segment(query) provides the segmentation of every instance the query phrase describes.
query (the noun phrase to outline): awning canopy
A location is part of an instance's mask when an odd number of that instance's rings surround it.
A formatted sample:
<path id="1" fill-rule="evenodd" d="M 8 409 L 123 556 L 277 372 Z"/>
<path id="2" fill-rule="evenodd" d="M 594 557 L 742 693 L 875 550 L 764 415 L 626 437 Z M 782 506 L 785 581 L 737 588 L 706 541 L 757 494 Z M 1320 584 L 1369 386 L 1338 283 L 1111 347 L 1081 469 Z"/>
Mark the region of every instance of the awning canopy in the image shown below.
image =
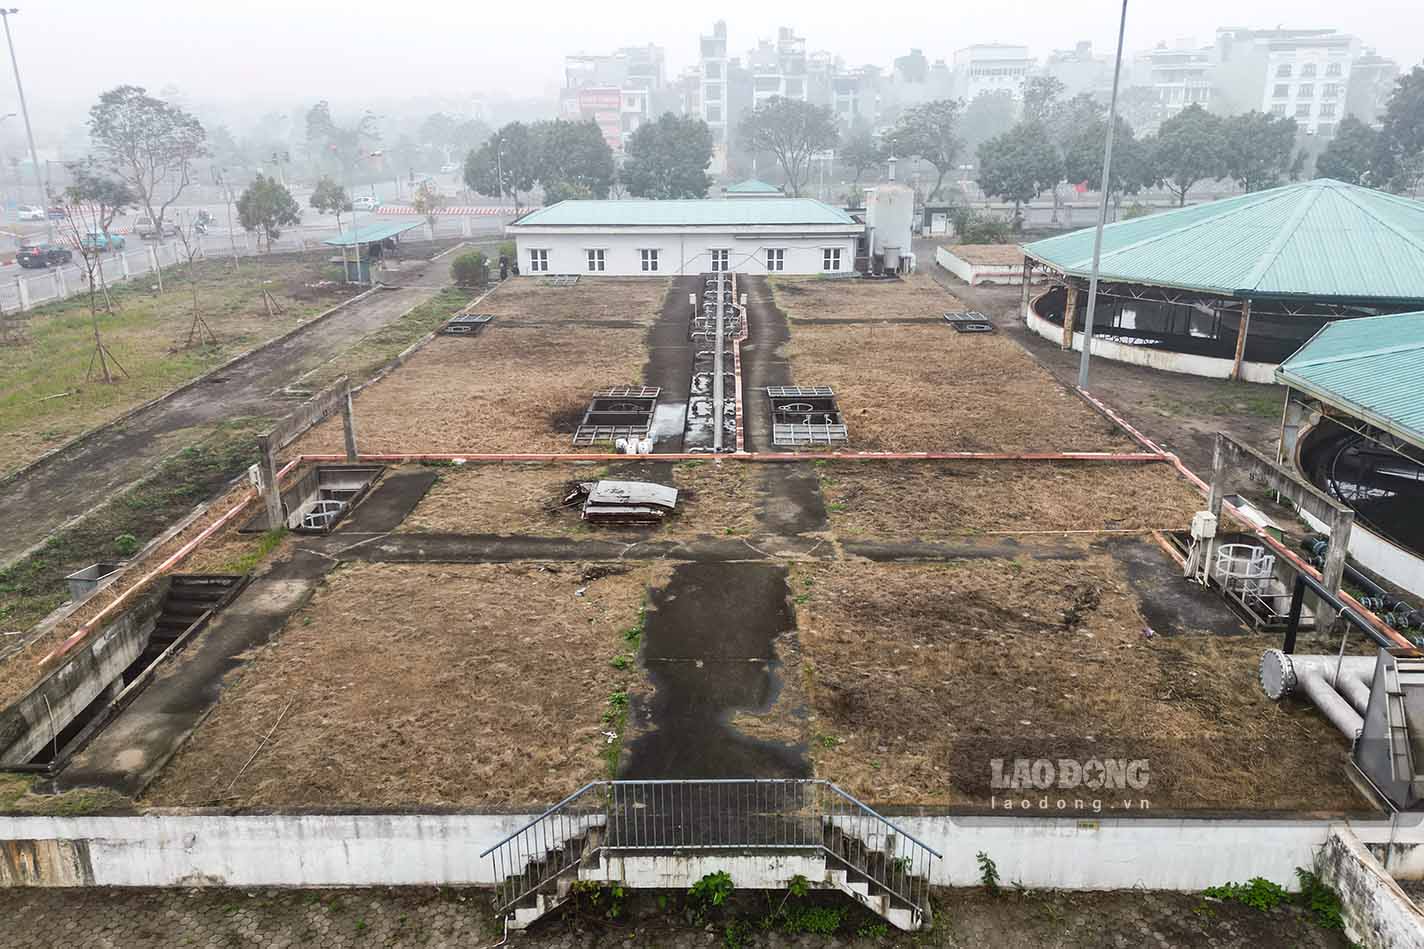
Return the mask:
<path id="1" fill-rule="evenodd" d="M 423 225 L 423 219 L 413 221 L 385 221 L 361 226 L 354 231 L 348 230 L 340 236 L 324 240 L 323 244 L 331 246 L 351 246 L 355 244 L 366 244 L 377 243 Z"/>

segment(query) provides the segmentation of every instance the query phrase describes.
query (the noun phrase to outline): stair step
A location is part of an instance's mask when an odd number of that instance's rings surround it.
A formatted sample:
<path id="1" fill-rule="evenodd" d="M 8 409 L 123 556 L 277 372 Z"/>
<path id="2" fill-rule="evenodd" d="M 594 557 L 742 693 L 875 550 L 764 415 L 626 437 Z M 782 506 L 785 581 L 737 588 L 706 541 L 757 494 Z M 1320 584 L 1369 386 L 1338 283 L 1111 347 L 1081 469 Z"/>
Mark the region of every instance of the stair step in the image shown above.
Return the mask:
<path id="1" fill-rule="evenodd" d="M 915 913 L 907 908 L 891 907 L 881 914 L 890 923 L 902 931 L 913 931 L 918 928 Z"/>

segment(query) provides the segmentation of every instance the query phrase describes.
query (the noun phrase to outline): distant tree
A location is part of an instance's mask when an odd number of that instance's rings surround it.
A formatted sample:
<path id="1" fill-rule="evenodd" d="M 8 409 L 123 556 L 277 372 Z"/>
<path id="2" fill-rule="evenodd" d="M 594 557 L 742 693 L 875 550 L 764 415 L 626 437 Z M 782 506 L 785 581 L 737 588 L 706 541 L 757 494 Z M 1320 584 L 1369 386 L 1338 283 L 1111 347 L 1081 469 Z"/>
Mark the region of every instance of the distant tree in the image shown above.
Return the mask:
<path id="1" fill-rule="evenodd" d="M 1119 90 L 1117 114 L 1135 128 L 1146 128 L 1154 122 L 1159 104 L 1159 92 L 1151 86 L 1128 86 Z"/>
<path id="2" fill-rule="evenodd" d="M 516 211 L 520 208 L 519 193 L 531 190 L 537 178 L 538 162 L 529 126 L 514 121 L 504 126 L 466 157 L 463 176 L 466 186 L 480 194 L 492 197 L 508 194 L 514 199 Z"/>
<path id="3" fill-rule="evenodd" d="M 1150 148 L 1135 137 L 1130 126 L 1119 117 L 1115 126 L 1110 182 L 1107 191 L 1116 208 L 1120 206 L 1123 195 L 1138 193 L 1156 181 Z M 1087 123 L 1070 139 L 1063 158 L 1064 177 L 1067 181 L 1086 183 L 1091 190 L 1103 190 L 1102 166 L 1108 121 L 1104 118 Z"/>
<path id="4" fill-rule="evenodd" d="M 72 183 L 66 190 L 66 198 L 74 197 L 92 207 L 94 211 L 94 222 L 100 232 L 107 236 L 116 216 L 138 203 L 137 195 L 126 181 L 107 175 L 94 159 L 67 164 Z"/>
<path id="5" fill-rule="evenodd" d="M 1016 104 L 1011 91 L 1006 89 L 978 93 L 965 107 L 960 122 L 960 133 L 966 153 L 971 156 L 975 155 L 979 146 L 986 141 L 1009 130 L 1015 123 Z"/>
<path id="6" fill-rule="evenodd" d="M 1165 187 L 1177 197 L 1179 206 L 1183 206 L 1188 192 L 1197 181 L 1224 177 L 1225 170 L 1223 119 L 1204 110 L 1200 105 L 1193 104 L 1161 124 L 1153 146 L 1157 174 Z"/>
<path id="7" fill-rule="evenodd" d="M 868 126 L 853 131 L 842 143 L 840 149 L 840 158 L 854 170 L 853 183 L 858 185 L 866 169 L 874 169 L 883 163 L 887 157 L 887 152 L 884 146 L 877 141 Z"/>
<path id="8" fill-rule="evenodd" d="M 1047 130 L 1041 122 L 1023 122 L 1008 131 L 982 144 L 978 151 L 978 185 L 985 193 L 1013 202 L 1015 208 L 1014 225 L 1016 230 L 1022 227 L 1021 207 L 1041 192 L 1053 186 L 1062 176 L 1062 163 L 1049 138 Z"/>
<path id="9" fill-rule="evenodd" d="M 87 380 L 99 380 L 107 384 L 116 382 L 119 374 L 128 375 L 103 340 L 98 311 L 98 305 L 101 279 L 95 275 L 102 273 L 102 252 L 95 242 L 84 239 L 90 234 L 100 231 L 99 210 L 75 185 L 65 189 L 62 199 L 67 242 L 76 246 L 80 255 L 87 288 L 94 348 L 91 354 L 86 375 Z M 104 294 L 107 308 L 107 294 Z"/>
<path id="10" fill-rule="evenodd" d="M 449 161 L 452 154 L 466 154 L 470 150 L 477 147 L 490 136 L 491 130 L 485 123 L 478 120 L 463 120 L 445 113 L 433 113 L 421 123 L 417 135 L 421 142 L 440 151 L 444 161 Z"/>
<path id="11" fill-rule="evenodd" d="M 237 202 L 237 209 L 241 225 L 246 231 L 258 233 L 259 239 L 266 239 L 267 253 L 271 252 L 272 241 L 280 237 L 282 228 L 300 223 L 300 208 L 288 190 L 275 179 L 259 173 L 251 184 L 240 196 Z"/>
<path id="12" fill-rule="evenodd" d="M 713 142 L 710 130 L 704 121 L 694 116 L 678 117 L 668 111 L 653 122 L 645 123 L 633 132 L 625 146 L 626 158 L 620 174 L 620 182 L 632 196 L 647 198 L 701 198 L 706 196 L 711 180 L 705 172 L 711 161 Z"/>
<path id="13" fill-rule="evenodd" d="M 1089 93 L 1081 93 L 1066 100 L 1053 99 L 1048 102 L 1047 109 L 1048 117 L 1044 123 L 1061 162 L 1067 164 L 1070 151 L 1083 148 L 1083 130 L 1090 126 L 1097 128 L 1101 136 L 1106 130 L 1106 108 Z M 1061 181 L 1053 184 L 1051 192 L 1054 203 L 1053 222 L 1057 224 L 1063 204 Z M 1090 176 L 1077 177 L 1065 171 L 1065 177 L 1077 184 Z M 1097 148 L 1101 154 L 1102 142 L 1100 137 Z"/>
<path id="14" fill-rule="evenodd" d="M 838 136 L 834 115 L 829 109 L 798 100 L 773 95 L 744 116 L 738 128 L 740 141 L 748 150 L 772 152 L 784 172 L 788 193 L 798 196 L 809 175 L 809 163 L 813 153 L 836 147 Z"/>
<path id="15" fill-rule="evenodd" d="M 182 109 L 160 99 L 149 96 L 143 86 L 121 85 L 104 92 L 89 113 L 88 127 L 97 153 L 119 178 L 128 185 L 153 222 L 161 242 L 164 215 L 191 182 L 194 161 L 205 154 L 205 132 L 198 120 Z"/>
<path id="16" fill-rule="evenodd" d="M 540 184 L 543 191 L 545 206 L 550 205 L 566 200 L 587 200 L 595 197 L 591 190 L 586 185 L 557 180 Z"/>
<path id="17" fill-rule="evenodd" d="M 1022 117 L 1024 121 L 1047 123 L 1052 117 L 1055 107 L 1066 88 L 1060 80 L 1053 76 L 1044 74 L 1029 77 L 1024 83 Z"/>
<path id="18" fill-rule="evenodd" d="M 1294 120 L 1256 111 L 1251 111 L 1223 119 L 1223 167 L 1227 176 L 1235 180 L 1248 192 L 1274 187 L 1291 173 L 1296 157 L 1294 152 L 1297 124 Z"/>
<path id="19" fill-rule="evenodd" d="M 438 216 L 437 212 L 447 204 L 446 200 L 437 187 L 431 181 L 425 180 L 418 186 L 413 197 L 413 207 L 416 212 L 425 216 L 433 240 Z"/>
<path id="20" fill-rule="evenodd" d="M 1399 77 L 1387 103 L 1382 120 L 1371 179 L 1378 186 L 1386 186 L 1397 192 L 1412 192 L 1419 187 L 1420 174 L 1418 170 L 1424 163 L 1424 67 L 1416 66 L 1409 72 Z"/>
<path id="21" fill-rule="evenodd" d="M 317 183 L 309 200 L 309 206 L 323 213 L 332 213 L 336 215 L 339 233 L 342 228 L 342 214 L 352 210 L 352 202 L 345 189 L 329 176 L 322 176 Z"/>
<path id="22" fill-rule="evenodd" d="M 898 153 L 915 156 L 931 164 L 937 170 L 935 183 L 927 197 L 930 202 L 939 196 L 946 174 L 955 167 L 962 145 L 959 128 L 962 103 L 954 99 L 939 99 L 911 107 L 902 113 L 890 135 L 891 146 Z"/>
<path id="23" fill-rule="evenodd" d="M 535 156 L 535 176 L 545 187 L 554 182 L 585 188 L 594 198 L 606 198 L 616 173 L 612 152 L 598 124 L 593 120 L 577 122 L 558 119 L 533 123 L 530 130 Z"/>
<path id="24" fill-rule="evenodd" d="M 309 150 L 318 163 L 339 168 L 346 180 L 350 181 L 357 170 L 359 160 L 380 142 L 381 137 L 376 116 L 367 110 L 354 125 L 341 125 L 335 120 L 328 101 L 322 100 L 310 108 L 306 115 L 306 135 Z"/>

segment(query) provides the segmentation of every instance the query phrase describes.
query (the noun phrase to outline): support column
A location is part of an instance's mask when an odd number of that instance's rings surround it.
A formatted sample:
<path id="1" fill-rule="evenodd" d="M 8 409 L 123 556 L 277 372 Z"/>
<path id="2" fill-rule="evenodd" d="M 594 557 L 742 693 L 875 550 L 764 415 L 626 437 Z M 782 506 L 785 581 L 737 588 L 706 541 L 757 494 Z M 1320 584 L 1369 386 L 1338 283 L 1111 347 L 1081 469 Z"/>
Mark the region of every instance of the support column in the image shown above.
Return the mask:
<path id="1" fill-rule="evenodd" d="M 1333 512 L 1329 525 L 1330 535 L 1324 563 L 1321 569 L 1323 586 L 1331 593 L 1337 595 L 1341 589 L 1355 513 L 1349 509 L 1338 509 Z M 1321 602 L 1317 605 L 1316 630 L 1327 630 L 1335 622 L 1337 615 L 1335 608 Z"/>
<path id="2" fill-rule="evenodd" d="M 132 275 L 130 267 L 129 258 L 125 252 L 121 252 L 118 256 L 120 261 L 121 277 L 122 280 L 130 280 Z"/>
<path id="3" fill-rule="evenodd" d="M 342 410 L 346 458 L 347 462 L 356 462 L 359 457 L 356 438 L 352 392 L 348 380 L 344 387 Z"/>
<path id="4" fill-rule="evenodd" d="M 27 281 L 23 277 L 17 276 L 15 280 L 20 311 L 28 311 L 31 307 L 31 300 Z"/>
<path id="5" fill-rule="evenodd" d="M 1079 294 L 1078 287 L 1070 282 L 1067 291 L 1067 300 L 1065 308 L 1063 332 L 1061 344 L 1061 349 L 1067 351 L 1072 349 L 1073 334 L 1076 323 Z"/>
<path id="6" fill-rule="evenodd" d="M 259 467 L 262 494 L 266 509 L 268 530 L 274 530 L 284 526 L 284 520 L 276 467 L 276 451 L 269 434 L 258 435 L 258 445 L 260 454 Z"/>
<path id="7" fill-rule="evenodd" d="M 1311 414 L 1309 407 L 1302 402 L 1293 389 L 1287 387 L 1277 457 L 1277 463 L 1286 468 L 1293 470 L 1296 466 L 1296 451 L 1301 431 Z"/>
<path id="8" fill-rule="evenodd" d="M 468 216 L 461 216 L 461 237 L 468 238 L 473 235 L 472 225 Z"/>
<path id="9" fill-rule="evenodd" d="M 1206 510 L 1216 517 L 1219 531 L 1224 496 L 1227 490 L 1225 466 L 1220 433 L 1214 442 L 1212 471 L 1207 499 Z M 1214 537 L 1204 543 L 1194 546 L 1184 565 L 1184 577 L 1190 578 L 1195 576 L 1204 564 L 1210 570 L 1216 541 Z"/>
<path id="10" fill-rule="evenodd" d="M 1233 382 L 1239 380 L 1249 326 L 1251 307 L 1251 303 L 1249 299 L 1242 303 L 1241 317 L 1233 364 L 1230 377 Z"/>
<path id="11" fill-rule="evenodd" d="M 1031 259 L 1025 257 L 1022 268 L 1021 305 L 1021 319 L 1027 324 L 1029 310 L 1033 264 Z"/>
<path id="12" fill-rule="evenodd" d="M 158 259 L 157 253 L 154 247 L 150 245 L 147 249 L 147 254 L 150 268 L 150 272 L 156 272 L 160 269 Z"/>
<path id="13" fill-rule="evenodd" d="M 67 287 L 64 278 L 62 268 L 56 268 L 53 272 L 56 295 L 56 300 L 62 300 L 68 296 Z"/>

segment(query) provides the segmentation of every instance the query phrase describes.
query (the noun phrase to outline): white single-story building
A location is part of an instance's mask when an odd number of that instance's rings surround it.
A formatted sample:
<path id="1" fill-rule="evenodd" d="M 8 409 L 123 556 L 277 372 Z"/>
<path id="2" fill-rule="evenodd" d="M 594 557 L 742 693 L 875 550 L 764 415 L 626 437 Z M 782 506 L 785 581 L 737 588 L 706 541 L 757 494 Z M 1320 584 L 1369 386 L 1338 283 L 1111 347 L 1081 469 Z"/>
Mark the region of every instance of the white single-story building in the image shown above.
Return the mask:
<path id="1" fill-rule="evenodd" d="M 783 273 L 790 274 L 847 273 L 854 269 L 858 244 L 865 236 L 865 226 L 840 209 L 810 198 L 767 197 L 754 200 L 720 199 L 638 200 L 567 200 L 532 212 L 507 227 L 516 240 L 519 265 L 524 274 L 590 274 L 637 276 L 728 271 L 751 274 Z"/>

